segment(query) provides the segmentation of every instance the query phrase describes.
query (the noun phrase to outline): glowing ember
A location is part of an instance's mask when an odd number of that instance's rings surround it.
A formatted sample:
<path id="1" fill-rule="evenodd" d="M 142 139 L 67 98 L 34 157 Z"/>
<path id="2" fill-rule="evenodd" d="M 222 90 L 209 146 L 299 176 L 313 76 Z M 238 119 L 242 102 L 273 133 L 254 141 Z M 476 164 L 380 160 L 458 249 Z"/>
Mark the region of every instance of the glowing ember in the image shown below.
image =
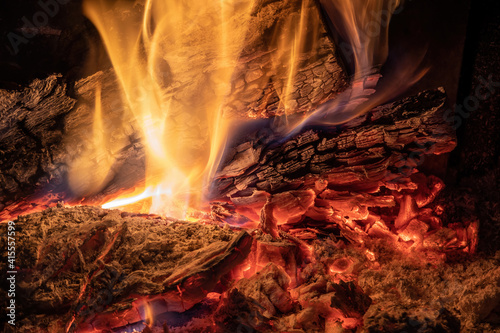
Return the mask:
<path id="1" fill-rule="evenodd" d="M 340 258 L 336 260 L 335 260 L 330 267 L 330 272 L 335 273 L 346 273 L 348 274 L 352 272 L 353 267 L 353 263 L 351 259 L 349 258 Z"/>

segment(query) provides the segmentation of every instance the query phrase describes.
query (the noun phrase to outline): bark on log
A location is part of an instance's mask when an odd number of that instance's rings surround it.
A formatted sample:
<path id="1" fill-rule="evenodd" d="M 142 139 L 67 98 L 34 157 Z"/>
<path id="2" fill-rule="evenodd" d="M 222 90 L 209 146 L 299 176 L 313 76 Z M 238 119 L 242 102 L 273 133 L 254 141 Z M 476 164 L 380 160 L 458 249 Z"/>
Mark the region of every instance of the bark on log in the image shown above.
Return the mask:
<path id="1" fill-rule="evenodd" d="M 245 140 L 228 153 L 216 177 L 212 193 L 214 200 L 247 197 L 261 190 L 272 194 L 290 190 L 306 189 L 318 187 L 370 193 L 383 185 L 389 188 L 404 187 L 409 181 L 408 177 L 416 171 L 426 155 L 439 154 L 451 151 L 456 146 L 455 133 L 443 117 L 445 94 L 442 89 L 429 91 L 378 107 L 366 114 L 336 128 L 314 128 L 306 130 L 283 143 L 282 135 L 268 128 L 262 129 L 246 136 Z"/>
<path id="2" fill-rule="evenodd" d="M 442 227 L 442 214 L 437 204 L 431 204 L 444 187 L 443 181 L 433 176 L 427 177 L 418 171 L 426 155 L 439 154 L 451 151 L 456 145 L 454 132 L 442 115 L 445 96 L 443 89 L 430 91 L 376 108 L 367 114 L 335 128 L 311 128 L 281 143 L 282 136 L 267 128 L 245 136 L 244 141 L 229 152 L 213 186 L 213 216 L 222 221 L 244 224 L 259 222 L 261 229 L 275 238 L 279 238 L 279 228 L 291 232 L 303 239 L 311 238 L 309 228 L 331 232 L 339 229 L 344 237 L 354 243 L 363 244 L 370 238 L 381 238 L 391 242 L 401 241 L 431 249 L 439 248 L 445 251 L 463 250 L 473 254 L 477 243 L 477 219 L 454 221 L 447 230 L 450 234 L 457 235 L 457 241 L 449 244 L 441 239 L 434 245 L 432 233 Z"/>
<path id="3" fill-rule="evenodd" d="M 43 80 L 35 80 L 26 88 L 22 91 L 0 91 L 0 211 L 7 205 L 47 183 L 52 178 L 61 178 L 59 167 L 64 161 L 64 148 L 61 144 L 64 128 L 64 119 L 74 108 L 76 100 L 68 96 L 67 85 L 60 80 L 60 76 L 53 75 Z"/>
<path id="4" fill-rule="evenodd" d="M 73 329 L 112 329 L 144 320 L 144 307 L 154 305 L 157 311 L 185 311 L 203 299 L 216 285 L 222 277 L 243 261 L 250 251 L 253 239 L 249 234 L 243 231 L 239 233 L 213 225 L 195 224 L 152 217 L 145 217 L 87 206 L 70 208 L 51 208 L 43 212 L 19 217 L 15 222 L 17 237 L 16 247 L 17 251 L 16 262 L 18 268 L 16 297 L 17 319 L 16 326 L 27 332 L 32 327 L 38 332 L 48 328 L 50 322 L 54 331 L 64 331 L 64 327 Z M 7 261 L 1 263 L 4 279 L 7 271 Z M 7 300 L 6 289 L 2 289 L 2 303 Z M 7 238 L 2 236 L 0 243 L 5 248 Z M 7 223 L 1 223 L 0 228 L 6 233 Z M 43 314 L 44 322 L 37 320 Z"/>
<path id="5" fill-rule="evenodd" d="M 314 1 L 307 1 L 288 0 L 284 1 L 270 0 L 262 0 L 256 3 L 249 25 L 247 39 L 233 77 L 231 91 L 225 103 L 224 112 L 230 117 L 249 118 L 266 118 L 272 116 L 308 111 L 331 98 L 348 87 L 348 79 L 340 64 L 335 47 L 328 35 L 320 17 L 319 10 Z M 299 22 L 303 22 L 306 27 L 299 32 Z"/>
<path id="6" fill-rule="evenodd" d="M 117 141 L 123 145 L 120 150 L 114 152 L 116 160 L 109 174 L 99 177 L 96 172 L 91 172 L 102 182 L 94 189 L 103 190 L 109 181 L 115 181 L 111 190 L 132 187 L 140 181 L 144 167 L 142 147 L 133 129 L 116 129 L 114 125 L 117 118 L 122 117 L 125 109 L 121 105 L 114 75 L 110 72 L 100 72 L 90 77 L 79 81 L 73 85 L 64 82 L 59 75 L 53 75 L 43 80 L 35 80 L 26 89 L 19 91 L 8 91 L 0 90 L 0 205 L 1 219 L 9 219 L 30 209 L 31 203 L 40 201 L 41 204 L 48 204 L 67 199 L 74 196 L 68 186 L 67 174 L 69 166 L 78 158 L 86 158 L 98 165 L 102 158 L 95 153 L 82 156 L 94 144 L 93 131 L 95 92 L 98 86 L 109 93 L 102 98 L 104 112 L 109 111 L 103 121 L 110 142 Z M 126 162 L 127 168 L 120 169 Z"/>

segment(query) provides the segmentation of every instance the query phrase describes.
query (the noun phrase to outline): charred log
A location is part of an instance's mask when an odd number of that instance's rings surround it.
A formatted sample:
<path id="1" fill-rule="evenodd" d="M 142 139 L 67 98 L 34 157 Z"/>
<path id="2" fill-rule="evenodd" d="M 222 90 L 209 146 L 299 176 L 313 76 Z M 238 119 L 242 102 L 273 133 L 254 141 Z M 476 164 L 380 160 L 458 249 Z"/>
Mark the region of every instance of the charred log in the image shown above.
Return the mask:
<path id="1" fill-rule="evenodd" d="M 59 76 L 53 75 L 44 80 L 34 80 L 30 86 L 21 91 L 0 91 L 0 153 L 0 211 L 7 205 L 31 192 L 34 188 L 43 186 L 50 178 L 59 176 L 59 166 L 64 160 L 64 148 L 61 144 L 64 128 L 64 119 L 73 109 L 76 101 L 67 95 L 67 85 L 61 82 Z"/>
<path id="2" fill-rule="evenodd" d="M 436 199 L 445 186 L 439 178 L 422 174 L 419 170 L 426 156 L 450 152 L 456 145 L 454 133 L 443 117 L 444 92 L 439 90 L 430 91 L 376 108 L 370 113 L 336 128 L 311 128 L 281 143 L 279 135 L 267 128 L 248 136 L 227 155 L 213 187 L 213 216 L 219 220 L 246 225 L 252 221 L 259 223 L 262 230 L 279 239 L 279 230 L 285 230 L 302 239 L 310 239 L 319 230 L 325 232 L 340 231 L 343 237 L 354 243 L 361 245 L 374 238 L 445 252 L 462 251 L 473 253 L 477 245 L 478 220 L 476 212 L 463 217 L 448 218 Z"/>
<path id="3" fill-rule="evenodd" d="M 313 188 L 315 182 L 320 181 L 316 186 L 341 190 L 368 192 L 375 190 L 384 184 L 392 187 L 403 186 L 408 182 L 408 176 L 415 172 L 425 155 L 440 154 L 451 151 L 456 145 L 454 132 L 443 117 L 443 107 L 445 100 L 444 90 L 425 91 L 412 97 L 378 107 L 371 112 L 348 123 L 334 128 L 310 129 L 291 138 L 283 143 L 280 134 L 266 128 L 254 133 L 229 153 L 218 174 L 213 190 L 214 198 L 244 197 L 256 191 L 264 191 L 272 194 L 288 189 Z"/>
<path id="4" fill-rule="evenodd" d="M 142 146 L 133 130 L 127 131 L 114 129 L 113 122 L 123 115 L 124 110 L 119 98 L 119 92 L 115 87 L 116 79 L 112 73 L 98 73 L 73 85 L 66 83 L 57 75 L 53 75 L 44 80 L 35 80 L 26 89 L 19 91 L 0 91 L 0 102 L 2 112 L 0 134 L 0 149 L 2 153 L 0 157 L 0 208 L 2 219 L 13 218 L 24 211 L 29 211 L 33 202 L 49 205 L 73 196 L 68 186 L 67 177 L 68 168 L 92 142 L 95 99 L 96 88 L 102 89 L 108 92 L 103 102 L 107 115 L 104 125 L 109 131 L 110 137 L 124 144 L 116 153 L 115 172 L 111 172 L 107 177 L 106 181 L 115 180 L 109 191 L 131 187 L 139 181 L 143 164 Z M 96 188 L 102 190 L 108 185 L 104 183 Z M 120 168 L 126 161 L 130 167 Z M 87 156 L 91 161 L 93 156 Z M 119 174 L 119 178 L 113 178 Z"/>

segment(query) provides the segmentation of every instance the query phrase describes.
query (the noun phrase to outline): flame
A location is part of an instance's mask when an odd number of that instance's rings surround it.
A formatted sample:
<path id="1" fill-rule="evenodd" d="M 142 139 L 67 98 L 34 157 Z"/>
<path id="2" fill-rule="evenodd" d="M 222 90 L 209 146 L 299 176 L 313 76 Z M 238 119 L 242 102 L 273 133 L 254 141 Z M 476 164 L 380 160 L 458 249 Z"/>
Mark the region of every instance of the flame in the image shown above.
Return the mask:
<path id="1" fill-rule="evenodd" d="M 218 164 L 229 130 L 233 125 L 223 117 L 224 102 L 231 90 L 231 80 L 246 40 L 247 28 L 254 5 L 253 1 L 229 0 L 201 3 L 190 0 L 179 1 L 169 0 L 118 1 L 84 0 L 84 11 L 99 31 L 116 73 L 126 107 L 121 121 L 112 125 L 124 133 L 139 132 L 146 151 L 146 171 L 144 187 L 133 196 L 123 196 L 105 204 L 104 208 L 115 208 L 151 198 L 149 212 L 185 219 L 189 208 L 201 208 L 203 190 L 210 181 Z M 367 111 L 405 89 L 423 76 L 426 71 L 418 71 L 416 65 L 397 71 L 392 84 L 380 93 L 374 93 L 378 78 L 377 69 L 387 60 L 389 22 L 392 15 L 400 4 L 400 0 L 320 0 L 321 4 L 344 39 L 352 46 L 355 71 L 351 89 L 322 105 L 307 118 L 286 119 L 288 133 L 299 130 L 306 124 L 327 125 L 341 123 Z M 292 96 L 297 95 L 296 76 L 300 66 L 317 46 L 321 28 L 312 0 L 303 0 L 299 11 L 277 25 L 268 40 L 271 60 L 271 70 L 283 82 L 273 82 L 286 116 L 293 111 L 296 102 Z M 105 113 L 100 101 L 101 91 L 97 87 L 93 139 L 88 149 L 100 158 L 88 159 L 85 153 L 69 169 L 71 189 L 79 193 L 97 192 L 110 180 L 117 153 L 125 144 L 106 132 Z"/>
<path id="2" fill-rule="evenodd" d="M 393 13 L 400 4 L 400 0 L 319 0 L 332 19 L 332 21 L 340 35 L 350 44 L 353 53 L 355 70 L 355 78 L 363 76 L 372 72 L 374 67 L 382 65 L 385 61 L 388 54 L 388 42 L 389 22 Z"/>
<path id="3" fill-rule="evenodd" d="M 305 60 L 303 55 L 308 55 L 308 61 L 315 60 L 310 57 L 316 57 L 317 53 L 318 43 L 322 26 L 319 20 L 316 12 L 311 9 L 315 7 L 312 0 L 303 0 L 299 11 L 291 15 L 279 26 L 274 31 L 272 39 L 269 45 L 269 49 L 274 50 L 271 54 L 271 71 L 277 73 L 276 77 L 285 78 L 284 82 L 274 82 L 280 102 L 280 107 L 284 109 L 285 115 L 289 115 L 295 108 L 296 102 L 293 98 L 293 93 L 296 88 L 296 79 L 297 71 L 301 63 Z M 315 94 L 319 87 L 311 91 L 311 95 Z"/>
<path id="4" fill-rule="evenodd" d="M 69 179 L 69 184 L 73 191 L 77 193 L 88 193 L 94 191 L 99 191 L 110 179 L 111 174 L 110 171 L 115 161 L 115 157 L 125 144 L 122 140 L 110 139 L 113 133 L 108 131 L 108 127 L 103 118 L 103 109 L 101 103 L 101 87 L 99 84 L 95 90 L 95 102 L 91 138 L 85 150 L 78 155 L 69 167 L 69 173 L 71 176 Z"/>
<path id="5" fill-rule="evenodd" d="M 231 76 L 242 48 L 250 13 L 253 6 L 253 1 L 227 0 L 203 2 L 191 0 L 180 1 L 170 0 L 148 0 L 142 5 L 129 1 L 86 0 L 83 5 L 84 12 L 97 28 L 105 45 L 118 79 L 125 103 L 128 107 L 123 116 L 123 121 L 113 126 L 125 128 L 131 126 L 140 132 L 146 151 L 146 165 L 145 186 L 142 193 L 132 198 L 120 198 L 108 203 L 104 207 L 116 207 L 149 197 L 153 197 L 150 212 L 183 218 L 188 208 L 201 206 L 202 190 L 213 174 L 225 142 L 230 122 L 222 117 L 221 108 L 225 97 L 230 90 Z M 77 163 L 70 170 L 70 178 L 77 179 L 79 174 L 87 178 L 97 172 L 99 176 L 87 188 L 102 184 L 112 165 L 112 159 L 96 168 L 83 166 Z M 101 130 L 94 132 L 95 149 L 105 149 Z M 98 127 L 102 116 L 97 93 L 96 100 L 94 128 Z"/>
<path id="6" fill-rule="evenodd" d="M 420 68 L 426 49 L 400 61 L 399 65 L 385 79 L 385 85 L 379 85 L 380 69 L 387 59 L 389 50 L 389 24 L 392 16 L 401 4 L 401 0 L 320 0 L 321 4 L 335 26 L 337 31 L 344 41 L 340 43 L 347 43 L 351 47 L 354 73 L 350 88 L 335 98 L 321 105 L 312 113 L 304 119 L 297 119 L 288 129 L 288 134 L 295 134 L 306 125 L 335 125 L 344 123 L 401 94 L 418 81 L 428 72 L 429 68 Z M 344 46 L 339 49 L 346 51 Z"/>

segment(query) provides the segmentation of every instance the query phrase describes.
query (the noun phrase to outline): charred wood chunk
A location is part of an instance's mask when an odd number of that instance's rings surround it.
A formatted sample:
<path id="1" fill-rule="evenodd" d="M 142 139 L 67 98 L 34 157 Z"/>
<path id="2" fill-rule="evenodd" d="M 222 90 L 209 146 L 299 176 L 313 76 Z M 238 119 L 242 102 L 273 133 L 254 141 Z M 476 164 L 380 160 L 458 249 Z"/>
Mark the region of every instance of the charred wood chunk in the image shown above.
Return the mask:
<path id="1" fill-rule="evenodd" d="M 287 289 L 290 279 L 283 269 L 271 263 L 270 263 L 253 276 L 247 279 L 245 278 L 240 280 L 227 292 L 214 316 L 217 324 L 223 332 L 235 332 L 242 329 L 255 329 L 261 332 L 265 332 L 272 331 L 272 317 L 290 312 L 294 307 L 290 293 Z"/>
<path id="2" fill-rule="evenodd" d="M 30 193 L 32 189 L 48 181 L 51 174 L 54 174 L 65 152 L 64 147 L 60 144 L 63 139 L 64 119 L 73 108 L 76 100 L 67 95 L 67 86 L 58 75 L 52 75 L 43 80 L 36 79 L 27 87 L 20 91 L 10 91 L 0 90 L 0 192 L 0 211 L 6 205 Z"/>
<path id="3" fill-rule="evenodd" d="M 327 179 L 330 187 L 337 190 L 373 191 L 384 185 L 393 188 L 403 187 L 409 182 L 408 177 L 415 172 L 425 155 L 440 154 L 451 151 L 456 145 L 455 133 L 443 117 L 445 94 L 442 88 L 420 93 L 402 100 L 377 107 L 369 113 L 333 129 L 309 129 L 288 139 L 284 144 L 278 144 L 282 139 L 280 133 L 269 131 L 247 136 L 246 141 L 239 145 L 247 150 L 226 158 L 217 175 L 213 188 L 213 199 L 241 196 L 240 192 L 251 193 L 256 190 L 275 193 L 294 186 L 303 187 L 310 180 Z M 419 206 L 425 205 L 426 198 L 418 198 Z M 231 176 L 232 182 L 226 181 Z M 243 157 L 251 155 L 251 159 Z"/>

